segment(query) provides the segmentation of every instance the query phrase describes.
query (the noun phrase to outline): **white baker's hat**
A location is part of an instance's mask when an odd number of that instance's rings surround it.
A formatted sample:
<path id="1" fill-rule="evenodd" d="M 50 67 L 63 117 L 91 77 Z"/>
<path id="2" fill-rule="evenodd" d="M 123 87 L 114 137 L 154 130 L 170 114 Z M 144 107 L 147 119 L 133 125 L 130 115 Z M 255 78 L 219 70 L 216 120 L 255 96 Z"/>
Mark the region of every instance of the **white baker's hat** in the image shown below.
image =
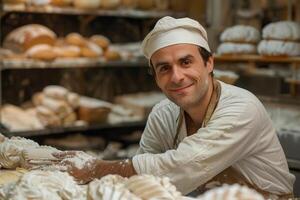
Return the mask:
<path id="1" fill-rule="evenodd" d="M 186 43 L 187 44 L 194 44 L 204 48 L 209 52 L 211 52 L 208 43 L 207 34 L 205 30 L 202 25 L 198 22 L 192 19 L 188 18 L 182 18 L 176 19 L 170 16 L 166 16 L 157 21 L 156 25 L 153 29 L 144 39 L 141 46 L 143 53 L 146 58 L 150 59 L 153 53 L 162 48 L 170 45 Z"/>

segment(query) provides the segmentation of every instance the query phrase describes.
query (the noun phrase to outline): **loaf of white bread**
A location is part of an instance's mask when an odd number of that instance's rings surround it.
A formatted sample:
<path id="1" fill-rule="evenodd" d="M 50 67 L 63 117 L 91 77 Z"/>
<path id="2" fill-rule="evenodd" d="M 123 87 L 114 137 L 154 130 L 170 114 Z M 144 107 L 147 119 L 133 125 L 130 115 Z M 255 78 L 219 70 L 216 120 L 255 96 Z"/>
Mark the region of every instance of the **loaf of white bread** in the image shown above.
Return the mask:
<path id="1" fill-rule="evenodd" d="M 225 29 L 222 33 L 220 37 L 220 41 L 222 42 L 219 46 L 217 50 L 217 53 L 222 55 L 225 54 L 256 54 L 256 44 L 260 39 L 260 35 L 259 31 L 255 28 L 251 26 L 241 25 L 237 25 L 235 26 L 229 27 Z"/>
<path id="2" fill-rule="evenodd" d="M 300 54 L 300 24 L 299 22 L 287 21 L 280 21 L 278 22 L 274 22 L 267 25 L 263 28 L 263 40 L 259 43 L 258 48 L 258 53 L 262 55 L 269 56 L 299 56 Z"/>
<path id="3" fill-rule="evenodd" d="M 20 27 L 14 30 L 8 34 L 5 38 L 3 43 L 3 47 L 11 50 L 17 53 L 21 53 L 38 44 L 46 44 L 51 46 L 54 45 L 57 36 L 54 32 L 45 26 L 38 24 L 29 24 Z"/>

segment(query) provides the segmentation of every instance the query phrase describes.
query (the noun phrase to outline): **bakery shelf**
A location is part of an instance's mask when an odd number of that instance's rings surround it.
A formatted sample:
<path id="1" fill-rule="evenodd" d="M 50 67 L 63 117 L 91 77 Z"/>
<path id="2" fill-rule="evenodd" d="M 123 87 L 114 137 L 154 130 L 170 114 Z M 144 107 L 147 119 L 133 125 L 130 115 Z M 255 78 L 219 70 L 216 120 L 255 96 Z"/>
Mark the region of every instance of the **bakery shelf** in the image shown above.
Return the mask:
<path id="1" fill-rule="evenodd" d="M 274 57 L 269 56 L 253 55 L 214 55 L 214 57 L 215 61 L 224 62 L 262 62 L 281 63 L 295 63 L 300 64 L 300 57 L 278 57 L 274 56 Z"/>
<path id="2" fill-rule="evenodd" d="M 5 128 L 1 123 L 0 126 L 0 132 L 5 135 L 10 137 L 11 136 L 32 137 L 46 136 L 53 135 L 65 134 L 76 133 L 94 133 L 99 135 L 104 134 L 114 134 L 129 133 L 135 130 L 139 129 L 143 130 L 146 124 L 145 120 L 141 121 L 131 122 L 124 122 L 116 124 L 110 124 L 106 123 L 90 125 L 82 126 L 59 127 L 43 129 L 41 130 L 19 131 L 10 131 Z"/>
<path id="3" fill-rule="evenodd" d="M 42 6 L 38 7 L 34 6 L 27 6 L 20 4 L 21 5 L 5 4 L 3 6 L 3 12 L 7 12 L 6 13 L 10 12 L 29 13 L 53 14 L 57 14 L 80 15 L 85 15 L 108 16 L 125 17 L 138 18 L 159 18 L 164 16 L 169 15 L 177 17 L 181 17 L 186 16 L 186 13 L 182 12 L 164 11 L 152 10 L 146 11 L 142 10 L 124 9 L 106 10 L 98 9 L 92 10 L 84 9 L 80 9 L 72 7 L 57 7 L 49 5 L 50 6 Z"/>
<path id="4" fill-rule="evenodd" d="M 77 68 L 88 67 L 92 68 L 103 67 L 109 68 L 110 67 L 144 67 L 148 66 L 146 59 L 140 59 L 124 61 L 111 61 L 107 62 L 102 60 L 103 59 L 96 59 L 76 58 L 73 58 L 69 59 L 57 59 L 53 61 L 44 61 L 29 59 L 3 59 L 1 63 L 0 64 L 0 69 L 2 70 L 25 69 L 32 69 L 65 68 Z"/>

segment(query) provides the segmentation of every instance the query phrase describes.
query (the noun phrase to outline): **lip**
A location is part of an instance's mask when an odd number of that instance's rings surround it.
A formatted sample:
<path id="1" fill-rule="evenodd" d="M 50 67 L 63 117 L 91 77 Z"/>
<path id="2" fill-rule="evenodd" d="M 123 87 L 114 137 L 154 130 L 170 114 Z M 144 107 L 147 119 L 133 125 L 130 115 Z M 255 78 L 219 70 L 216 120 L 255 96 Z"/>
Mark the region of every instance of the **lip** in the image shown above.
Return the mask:
<path id="1" fill-rule="evenodd" d="M 193 83 L 184 87 L 173 89 L 168 89 L 172 92 L 180 92 L 186 89 L 187 88 L 191 87 L 193 84 Z"/>

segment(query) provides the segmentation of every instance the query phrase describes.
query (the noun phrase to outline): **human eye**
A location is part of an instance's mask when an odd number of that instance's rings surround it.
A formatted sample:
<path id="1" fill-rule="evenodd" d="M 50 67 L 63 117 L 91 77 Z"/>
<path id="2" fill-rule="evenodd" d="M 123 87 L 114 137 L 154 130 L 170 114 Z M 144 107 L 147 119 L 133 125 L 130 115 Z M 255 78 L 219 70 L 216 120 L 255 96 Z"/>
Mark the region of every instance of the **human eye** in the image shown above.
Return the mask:
<path id="1" fill-rule="evenodd" d="M 191 62 L 192 63 L 191 59 L 186 59 L 182 60 L 182 65 L 186 67 L 190 66 Z"/>
<path id="2" fill-rule="evenodd" d="M 169 65 L 162 65 L 157 68 L 158 73 L 165 73 L 170 69 Z"/>

